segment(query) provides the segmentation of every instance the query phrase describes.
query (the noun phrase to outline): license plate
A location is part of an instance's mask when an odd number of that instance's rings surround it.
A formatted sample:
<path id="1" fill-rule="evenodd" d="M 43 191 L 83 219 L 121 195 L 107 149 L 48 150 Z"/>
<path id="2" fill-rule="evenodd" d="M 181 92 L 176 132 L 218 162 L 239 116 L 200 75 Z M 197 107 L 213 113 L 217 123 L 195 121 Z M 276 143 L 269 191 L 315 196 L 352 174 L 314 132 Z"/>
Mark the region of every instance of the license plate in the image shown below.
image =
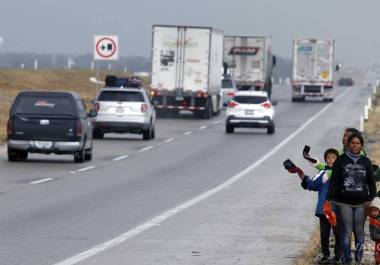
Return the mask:
<path id="1" fill-rule="evenodd" d="M 175 100 L 176 98 L 176 101 L 183 101 L 184 99 L 184 97 L 182 96 L 176 96 Z"/>
<path id="2" fill-rule="evenodd" d="M 120 107 L 119 106 L 116 110 L 116 112 L 120 114 L 124 113 L 124 108 Z"/>
<path id="3" fill-rule="evenodd" d="M 34 141 L 33 144 L 35 147 L 42 149 L 48 149 L 52 147 L 53 143 L 54 142 L 48 141 Z"/>
<path id="4" fill-rule="evenodd" d="M 254 111 L 252 110 L 245 110 L 245 114 L 248 115 L 253 115 L 254 113 Z"/>

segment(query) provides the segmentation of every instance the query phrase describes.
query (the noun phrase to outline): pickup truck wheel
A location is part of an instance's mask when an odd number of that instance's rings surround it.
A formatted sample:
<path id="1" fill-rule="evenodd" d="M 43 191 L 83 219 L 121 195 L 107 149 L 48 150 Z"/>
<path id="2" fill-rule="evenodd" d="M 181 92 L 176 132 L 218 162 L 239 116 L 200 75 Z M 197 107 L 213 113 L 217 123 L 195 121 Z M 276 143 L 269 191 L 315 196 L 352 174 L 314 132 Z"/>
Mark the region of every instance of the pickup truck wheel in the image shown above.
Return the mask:
<path id="1" fill-rule="evenodd" d="M 91 145 L 91 148 L 87 149 L 85 152 L 85 160 L 87 161 L 91 161 L 92 159 L 92 155 L 93 151 L 92 153 L 93 149 Z"/>
<path id="2" fill-rule="evenodd" d="M 83 146 L 83 149 L 78 152 L 74 154 L 74 162 L 79 163 L 83 163 L 85 160 L 85 149 Z"/>
<path id="3" fill-rule="evenodd" d="M 149 140 L 153 138 L 151 138 L 152 136 L 152 125 L 150 124 L 148 129 L 143 131 L 143 140 Z"/>
<path id="4" fill-rule="evenodd" d="M 12 149 L 8 149 L 8 161 L 10 162 L 14 162 L 18 160 L 19 158 L 17 151 Z"/>
<path id="5" fill-rule="evenodd" d="M 24 161 L 27 160 L 28 154 L 28 152 L 26 151 L 20 151 L 19 150 L 18 155 L 20 161 Z"/>

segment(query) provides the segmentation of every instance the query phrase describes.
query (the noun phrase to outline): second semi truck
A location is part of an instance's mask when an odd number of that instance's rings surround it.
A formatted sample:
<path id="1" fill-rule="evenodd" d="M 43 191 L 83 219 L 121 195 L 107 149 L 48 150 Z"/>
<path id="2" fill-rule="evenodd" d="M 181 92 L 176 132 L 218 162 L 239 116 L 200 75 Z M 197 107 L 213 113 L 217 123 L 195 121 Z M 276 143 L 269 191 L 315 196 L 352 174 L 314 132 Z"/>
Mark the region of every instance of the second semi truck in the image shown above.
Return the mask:
<path id="1" fill-rule="evenodd" d="M 244 90 L 250 89 L 267 91 L 269 96 L 271 96 L 272 86 L 272 70 L 275 65 L 276 60 L 272 53 L 272 41 L 271 37 L 243 36 L 225 36 L 224 41 L 224 64 L 225 72 L 229 73 L 239 89 Z"/>

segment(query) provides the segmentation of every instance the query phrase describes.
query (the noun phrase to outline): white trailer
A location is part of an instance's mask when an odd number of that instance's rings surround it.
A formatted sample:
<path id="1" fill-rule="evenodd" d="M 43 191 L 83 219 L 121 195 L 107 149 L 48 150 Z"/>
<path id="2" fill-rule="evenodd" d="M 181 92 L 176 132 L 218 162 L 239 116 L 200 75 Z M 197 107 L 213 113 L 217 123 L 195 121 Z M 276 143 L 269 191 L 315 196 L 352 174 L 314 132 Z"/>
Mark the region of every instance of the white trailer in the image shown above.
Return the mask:
<path id="1" fill-rule="evenodd" d="M 178 113 L 181 110 L 188 110 L 193 111 L 195 116 L 199 118 L 209 118 L 213 115 L 218 115 L 222 107 L 221 92 L 221 72 L 223 61 L 223 32 L 219 30 L 207 27 L 153 25 L 152 71 L 151 83 L 152 93 L 152 101 L 159 115 L 166 112 L 174 112 Z"/>
<path id="2" fill-rule="evenodd" d="M 334 97 L 334 90 L 333 86 L 334 82 L 334 40 L 330 39 L 325 40 L 317 39 L 312 39 L 298 38 L 293 41 L 293 65 L 292 88 L 292 101 L 304 101 L 308 97 L 319 97 L 328 102 L 332 102 Z"/>
<path id="3" fill-rule="evenodd" d="M 225 36 L 224 41 L 224 66 L 228 69 L 227 71 L 235 81 L 238 88 L 244 90 L 252 87 L 256 90 L 263 90 L 268 92 L 269 96 L 271 95 L 272 83 L 272 70 L 275 65 L 275 60 L 272 54 L 272 41 L 271 37 L 243 36 Z"/>

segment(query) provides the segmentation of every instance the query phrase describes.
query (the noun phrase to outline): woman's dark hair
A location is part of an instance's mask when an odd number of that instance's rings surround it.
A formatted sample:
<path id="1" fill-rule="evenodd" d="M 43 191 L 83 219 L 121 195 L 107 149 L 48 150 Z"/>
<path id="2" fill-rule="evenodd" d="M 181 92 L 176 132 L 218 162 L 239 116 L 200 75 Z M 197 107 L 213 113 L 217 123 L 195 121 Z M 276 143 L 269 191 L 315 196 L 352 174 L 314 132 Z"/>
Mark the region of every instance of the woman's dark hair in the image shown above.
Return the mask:
<path id="1" fill-rule="evenodd" d="M 362 146 L 364 145 L 364 140 L 361 134 L 359 133 L 352 133 L 348 139 L 348 142 L 346 143 L 350 143 L 351 142 L 353 138 L 358 138 Z"/>
<path id="2" fill-rule="evenodd" d="M 332 148 L 327 149 L 324 153 L 324 159 L 326 160 L 328 154 L 332 154 L 336 155 L 337 159 L 339 157 L 339 153 L 336 149 Z"/>
<path id="3" fill-rule="evenodd" d="M 345 132 L 350 132 L 352 134 L 353 133 L 360 134 L 360 131 L 355 128 L 351 127 L 347 127 L 345 130 Z"/>

